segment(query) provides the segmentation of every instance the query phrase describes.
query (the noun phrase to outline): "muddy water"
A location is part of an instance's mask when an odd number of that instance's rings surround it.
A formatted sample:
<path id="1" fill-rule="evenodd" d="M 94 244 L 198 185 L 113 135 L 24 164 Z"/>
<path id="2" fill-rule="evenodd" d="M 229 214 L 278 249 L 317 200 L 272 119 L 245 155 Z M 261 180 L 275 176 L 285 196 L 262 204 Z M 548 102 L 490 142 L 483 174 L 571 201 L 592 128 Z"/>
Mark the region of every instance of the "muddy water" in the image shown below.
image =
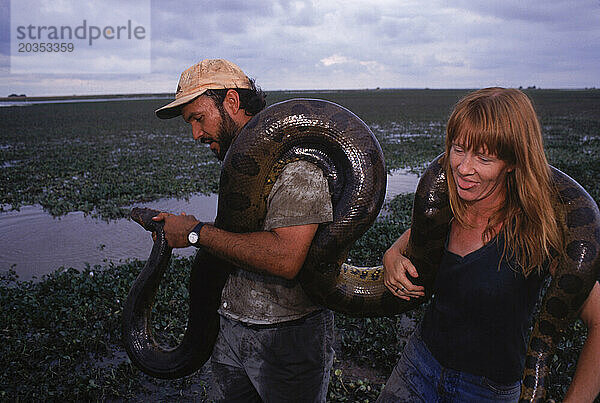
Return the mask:
<path id="1" fill-rule="evenodd" d="M 6 271 L 13 267 L 21 280 L 28 280 L 35 277 L 40 278 L 44 275 L 62 267 L 67 268 L 72 267 L 80 270 L 86 268 L 86 264 L 93 266 L 111 261 L 116 263 L 129 258 L 147 259 L 152 246 L 152 241 L 149 233 L 136 223 L 125 219 L 108 222 L 84 216 L 81 212 L 70 213 L 60 218 L 54 218 L 45 212 L 38 206 L 26 206 L 17 211 L 0 213 L 0 224 L 2 228 L 0 235 L 0 271 Z M 214 194 L 209 196 L 199 195 L 192 196 L 188 200 L 166 199 L 145 203 L 144 206 L 175 213 L 184 211 L 195 216 L 201 221 L 213 221 L 216 214 L 218 196 Z M 386 198 L 391 198 L 400 193 L 415 192 L 418 176 L 399 171 L 388 176 L 388 188 Z M 195 252 L 195 248 L 176 249 L 174 253 L 181 256 L 189 256 Z"/>

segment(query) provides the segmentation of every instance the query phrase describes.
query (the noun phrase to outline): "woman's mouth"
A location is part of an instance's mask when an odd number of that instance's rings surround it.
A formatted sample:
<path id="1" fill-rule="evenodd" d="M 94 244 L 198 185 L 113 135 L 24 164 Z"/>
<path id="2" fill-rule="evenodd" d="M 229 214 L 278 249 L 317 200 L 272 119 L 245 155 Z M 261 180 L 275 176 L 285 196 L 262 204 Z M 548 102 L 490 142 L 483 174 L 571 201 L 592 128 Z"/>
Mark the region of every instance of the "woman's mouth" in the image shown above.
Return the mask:
<path id="1" fill-rule="evenodd" d="M 477 185 L 477 182 L 468 180 L 465 179 L 460 176 L 456 176 L 455 178 L 458 187 L 463 190 L 468 190 L 472 188 Z"/>

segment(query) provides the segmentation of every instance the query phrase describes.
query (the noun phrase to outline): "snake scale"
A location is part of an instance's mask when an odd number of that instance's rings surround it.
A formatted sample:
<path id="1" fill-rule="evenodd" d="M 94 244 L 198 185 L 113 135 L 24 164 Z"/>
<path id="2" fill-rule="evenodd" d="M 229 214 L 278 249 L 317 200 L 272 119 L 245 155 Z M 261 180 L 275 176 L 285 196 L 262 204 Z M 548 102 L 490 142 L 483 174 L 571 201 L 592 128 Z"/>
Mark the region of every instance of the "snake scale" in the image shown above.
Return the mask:
<path id="1" fill-rule="evenodd" d="M 259 230 L 266 213 L 266 199 L 278 175 L 288 162 L 306 160 L 320 166 L 328 180 L 334 208 L 334 221 L 320 225 L 298 278 L 307 294 L 316 302 L 336 311 L 355 316 L 386 316 L 408 311 L 427 299 L 400 300 L 389 293 L 383 284 L 383 267 L 358 268 L 344 263 L 350 247 L 372 224 L 379 212 L 385 196 L 386 175 L 381 148 L 369 128 L 349 110 L 328 101 L 308 99 L 295 99 L 272 105 L 251 119 L 237 136 L 225 158 L 220 180 L 218 208 L 215 226 L 233 232 L 246 232 Z M 180 344 L 170 350 L 155 343 L 151 330 L 151 307 L 164 271 L 168 268 L 171 251 L 165 240 L 161 222 L 151 221 L 158 211 L 134 207 L 130 216 L 146 229 L 157 234 L 149 259 L 133 284 L 124 307 L 122 332 L 126 350 L 133 363 L 150 375 L 159 378 L 176 378 L 188 375 L 199 369 L 210 356 L 218 330 L 219 322 L 217 311 L 222 288 L 233 266 L 201 249 L 195 255 L 189 282 L 189 317 L 186 331 Z M 541 401 L 545 396 L 550 361 L 560 333 L 574 317 L 593 286 L 600 261 L 600 215 L 596 203 L 575 181 L 553 168 L 553 179 L 557 189 L 555 204 L 566 239 L 566 253 L 546 292 L 530 339 L 523 379 L 521 401 Z M 446 177 L 440 163 L 441 155 L 431 163 L 419 182 L 415 195 L 411 236 L 407 253 L 421 274 L 418 281 L 430 290 L 442 255 L 452 213 L 449 207 Z"/>

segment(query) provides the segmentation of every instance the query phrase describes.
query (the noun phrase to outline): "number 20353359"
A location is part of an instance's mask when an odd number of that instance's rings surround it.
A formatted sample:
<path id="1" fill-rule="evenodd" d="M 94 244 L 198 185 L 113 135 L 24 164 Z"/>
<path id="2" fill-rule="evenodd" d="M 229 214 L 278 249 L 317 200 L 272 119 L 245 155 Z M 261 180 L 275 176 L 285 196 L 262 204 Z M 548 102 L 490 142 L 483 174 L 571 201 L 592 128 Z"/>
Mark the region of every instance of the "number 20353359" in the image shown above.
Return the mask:
<path id="1" fill-rule="evenodd" d="M 17 49 L 18 53 L 41 53 L 45 52 L 52 53 L 68 53 L 73 52 L 75 48 L 73 43 L 69 42 L 47 42 L 17 42 Z"/>

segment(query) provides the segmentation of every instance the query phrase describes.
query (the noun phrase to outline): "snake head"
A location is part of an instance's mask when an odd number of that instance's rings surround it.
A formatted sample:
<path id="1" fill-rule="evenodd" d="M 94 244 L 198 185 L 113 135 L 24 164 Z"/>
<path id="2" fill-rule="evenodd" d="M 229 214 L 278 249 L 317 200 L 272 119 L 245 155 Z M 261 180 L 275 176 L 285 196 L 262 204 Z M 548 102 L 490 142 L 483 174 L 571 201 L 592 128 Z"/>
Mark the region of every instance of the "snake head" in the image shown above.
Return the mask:
<path id="1" fill-rule="evenodd" d="M 152 209 L 146 208 L 141 208 L 137 207 L 132 209 L 130 216 L 133 220 L 139 224 L 145 229 L 152 232 L 156 231 L 157 225 L 162 225 L 162 222 L 157 222 L 152 220 L 152 218 L 158 215 L 160 211 Z"/>

